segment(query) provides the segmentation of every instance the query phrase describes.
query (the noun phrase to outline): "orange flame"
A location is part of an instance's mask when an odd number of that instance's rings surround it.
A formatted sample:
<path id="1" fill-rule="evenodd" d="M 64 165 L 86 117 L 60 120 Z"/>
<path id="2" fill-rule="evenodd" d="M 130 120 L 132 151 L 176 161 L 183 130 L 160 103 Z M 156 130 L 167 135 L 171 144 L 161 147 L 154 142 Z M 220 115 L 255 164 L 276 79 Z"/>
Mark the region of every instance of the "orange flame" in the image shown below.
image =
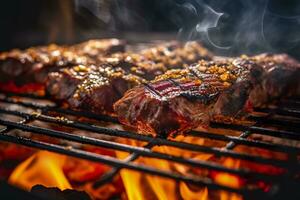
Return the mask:
<path id="1" fill-rule="evenodd" d="M 221 184 L 219 185 L 229 186 L 227 187 L 237 188 L 241 187 L 242 183 L 241 179 L 238 177 L 234 175 L 222 172 L 217 172 L 214 176 L 214 178 L 215 182 Z M 221 191 L 220 194 L 220 199 L 223 200 L 240 200 L 243 198 L 239 195 L 235 194 L 224 191 Z M 230 168 L 239 168 L 240 164 L 240 160 L 234 160 L 230 158 L 227 158 L 223 163 L 224 166 Z"/>
<path id="2" fill-rule="evenodd" d="M 22 93 L 27 93 L 34 94 L 42 96 L 46 95 L 45 94 L 45 88 L 43 84 L 35 83 L 28 83 L 20 86 L 16 85 L 13 81 L 10 81 L 6 83 L 1 83 L 0 86 L 0 90 L 3 91 L 7 92 Z"/>
<path id="3" fill-rule="evenodd" d="M 19 165 L 18 165 L 9 178 L 9 183 L 29 191 L 34 185 L 41 184 L 47 187 L 57 187 L 62 190 L 68 189 L 72 189 L 71 185 L 66 178 L 62 170 L 66 157 L 66 156 L 45 151 L 40 151 L 30 157 Z"/>
<path id="4" fill-rule="evenodd" d="M 95 163 L 91 166 L 89 162 L 76 159 L 71 162 L 65 162 L 65 156 L 43 151 L 40 151 L 32 156 L 17 167 L 9 179 L 9 182 L 20 187 L 30 190 L 33 185 L 40 184 L 49 187 L 57 187 L 61 189 L 72 188 L 67 179 L 77 182 L 94 181 L 105 171 L 110 168 Z M 170 199 L 179 200 L 209 200 L 213 199 L 228 200 L 241 200 L 242 196 L 225 191 L 211 191 L 204 187 L 196 186 L 160 177 L 129 170 L 123 168 L 120 173 L 126 192 L 128 200 L 146 200 L 151 199 L 166 200 Z M 245 184 L 245 180 L 238 176 L 233 174 L 196 168 L 164 160 L 145 157 L 140 157 L 136 162 L 162 170 L 177 173 L 184 175 L 205 176 L 212 179 L 215 183 L 233 188 L 240 188 Z M 215 158 L 212 154 L 208 154 L 184 150 L 173 147 L 159 146 L 154 146 L 153 151 L 191 159 L 198 160 L 214 160 L 226 167 L 236 169 L 247 166 L 243 161 L 230 158 Z M 174 140 L 182 142 L 220 147 L 221 144 L 201 138 L 188 136 L 183 136 L 179 135 Z M 146 143 L 131 140 L 119 138 L 120 142 L 135 146 L 142 146 Z M 102 199 L 109 192 L 119 187 L 103 188 L 97 192 Z M 116 156 L 120 159 L 126 159 L 129 153 L 116 151 Z M 89 182 L 89 186 L 80 188 L 92 194 L 96 193 Z M 98 153 L 105 154 L 101 149 Z M 62 170 L 67 174 L 66 178 Z M 112 155 L 110 151 L 108 155 Z M 95 150 L 89 149 L 94 152 Z"/>
<path id="5" fill-rule="evenodd" d="M 124 183 L 127 194 L 129 200 L 142 200 L 153 199 L 166 200 L 170 199 L 199 200 L 208 200 L 208 189 L 204 187 L 191 187 L 185 183 L 181 182 L 177 182 L 173 180 L 155 176 L 144 174 L 139 173 L 128 170 L 121 170 L 121 176 Z M 151 158 L 141 158 L 137 161 L 142 164 L 166 171 L 175 171 L 182 174 L 188 174 L 191 168 L 185 166 L 180 164 L 169 162 L 169 161 Z M 152 148 L 157 152 L 172 154 L 173 155 L 192 158 L 200 160 L 206 160 L 212 157 L 212 155 L 206 154 L 197 153 L 176 148 L 163 146 Z M 179 141 L 192 142 L 196 142 L 200 144 L 204 143 L 204 139 L 185 136 L 179 136 L 175 139 Z M 127 157 L 129 153 L 117 152 L 117 158 L 123 159 Z M 131 145 L 140 146 L 143 144 L 130 140 L 124 141 L 125 142 Z"/>
<path id="6" fill-rule="evenodd" d="M 202 188 L 199 190 L 193 190 L 185 183 L 181 182 L 180 185 L 180 192 L 181 196 L 185 199 L 194 200 L 207 200 L 208 198 L 208 189 L 206 187 L 202 189 Z"/>

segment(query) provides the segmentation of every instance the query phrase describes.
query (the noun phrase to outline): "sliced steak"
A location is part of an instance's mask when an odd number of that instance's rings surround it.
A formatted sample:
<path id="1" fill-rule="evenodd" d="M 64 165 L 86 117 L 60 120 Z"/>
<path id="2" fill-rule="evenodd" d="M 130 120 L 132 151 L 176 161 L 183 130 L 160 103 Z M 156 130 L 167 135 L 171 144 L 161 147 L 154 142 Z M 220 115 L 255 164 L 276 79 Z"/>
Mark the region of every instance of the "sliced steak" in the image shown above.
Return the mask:
<path id="1" fill-rule="evenodd" d="M 19 50 L 14 50 L 0 54 L 0 74 L 1 82 L 6 82 L 10 80 L 15 80 L 18 85 L 35 82 L 40 83 L 45 83 L 48 73 L 52 71 L 57 71 L 62 67 L 68 67 L 76 65 L 96 64 L 95 53 L 98 56 L 116 52 L 120 50 L 124 50 L 124 43 L 115 39 L 106 39 L 104 40 L 94 40 L 69 47 L 65 46 L 52 45 L 39 47 L 30 48 L 23 51 Z"/>
<path id="2" fill-rule="evenodd" d="M 112 38 L 113 39 L 106 39 L 90 40 L 71 46 L 70 49 L 71 51 L 76 52 L 80 55 L 89 57 L 93 58 L 97 58 L 99 56 L 105 56 L 118 52 L 125 52 L 126 42 L 123 40 L 116 39 Z"/>
<path id="3" fill-rule="evenodd" d="M 128 126 L 136 128 L 141 133 L 147 133 L 156 136 L 166 137 L 174 135 L 196 127 L 200 125 L 204 126 L 208 124 L 211 116 L 218 115 L 224 115 L 235 116 L 238 112 L 242 110 L 248 97 L 251 87 L 256 81 L 256 76 L 262 72 L 261 67 L 248 60 L 239 59 L 225 62 L 210 62 L 202 61 L 185 69 L 168 71 L 154 80 L 146 84 L 134 88 L 125 93 L 124 97 L 114 104 L 115 111 L 122 123 Z"/>
<path id="4" fill-rule="evenodd" d="M 115 102 L 122 97 L 127 90 L 147 80 L 151 80 L 158 75 L 164 73 L 169 67 L 172 68 L 167 62 L 156 63 L 145 56 L 146 52 L 163 52 L 156 56 L 163 56 L 166 60 L 171 54 L 168 53 L 176 51 L 181 52 L 180 55 L 175 54 L 175 56 L 185 57 L 183 54 L 184 48 L 188 51 L 198 52 L 202 54 L 196 56 L 208 58 L 208 51 L 203 50 L 204 53 L 200 52 L 199 48 L 203 48 L 199 43 L 190 46 L 175 42 L 171 43 L 165 43 L 144 51 L 139 54 L 135 53 L 118 53 L 110 56 L 98 58 L 99 67 L 81 66 L 69 67 L 49 74 L 47 84 L 47 92 L 56 99 L 61 100 L 67 99 L 68 102 L 73 109 L 83 109 L 98 113 L 107 113 L 111 114 L 113 112 L 112 107 Z M 152 56 L 153 60 L 155 57 L 153 54 Z"/>
<path id="5" fill-rule="evenodd" d="M 256 107 L 263 106 L 271 102 L 284 98 L 291 96 L 300 96 L 300 63 L 292 58 L 286 54 L 262 54 L 246 59 L 252 60 L 262 66 L 264 70 L 264 74 L 261 78 L 260 83 L 255 86 L 250 95 L 249 101 Z"/>
<path id="6" fill-rule="evenodd" d="M 152 80 L 157 76 L 162 74 L 169 69 L 184 68 L 191 64 L 196 62 L 202 59 L 207 60 L 212 60 L 212 54 L 198 42 L 192 42 L 184 43 L 174 41 L 161 44 L 148 49 L 145 49 L 137 53 L 124 53 L 114 54 L 109 57 L 102 57 L 98 59 L 103 63 L 109 63 L 115 66 L 120 67 L 129 73 L 137 75 L 148 80 Z"/>
<path id="7" fill-rule="evenodd" d="M 76 109 L 85 110 L 96 113 L 105 114 L 113 114 L 113 103 L 120 99 L 127 90 L 139 84 L 144 81 L 144 80 L 137 76 L 131 74 L 127 74 L 125 71 L 120 68 L 116 68 L 110 65 L 102 65 L 91 71 L 86 74 L 84 79 L 77 86 L 75 91 L 67 100 L 71 108 Z"/>
<path id="8" fill-rule="evenodd" d="M 56 72 L 49 73 L 48 78 L 46 82 L 46 85 L 47 93 L 56 100 L 66 100 L 72 96 L 76 90 L 78 85 L 84 81 L 84 80 L 88 75 L 91 71 L 95 71 L 97 67 L 93 65 L 88 66 L 82 65 L 77 65 L 72 67 L 66 68 L 62 68 Z"/>

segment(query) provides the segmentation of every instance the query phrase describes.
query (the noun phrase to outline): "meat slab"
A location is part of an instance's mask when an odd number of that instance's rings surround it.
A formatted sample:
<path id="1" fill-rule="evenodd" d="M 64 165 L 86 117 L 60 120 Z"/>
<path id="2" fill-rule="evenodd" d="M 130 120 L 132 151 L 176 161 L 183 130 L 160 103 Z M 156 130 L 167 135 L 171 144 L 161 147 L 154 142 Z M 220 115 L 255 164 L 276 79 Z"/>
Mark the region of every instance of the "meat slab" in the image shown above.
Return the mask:
<path id="1" fill-rule="evenodd" d="M 60 70 L 61 67 L 68 67 L 81 64 L 82 65 L 95 64 L 96 60 L 94 59 L 95 55 L 101 56 L 120 51 L 124 51 L 125 47 L 125 43 L 123 41 L 115 39 L 103 39 L 101 40 L 92 40 L 72 46 L 61 46 L 53 44 L 46 46 L 34 47 L 23 50 L 16 49 L 8 52 L 0 53 L 0 82 L 6 82 L 12 80 L 14 80 L 17 85 L 21 85 L 27 83 L 45 83 L 49 72 Z"/>
<path id="2" fill-rule="evenodd" d="M 61 68 L 57 71 L 49 73 L 46 83 L 47 92 L 56 100 L 65 100 L 72 109 L 83 109 L 101 114 L 113 114 L 113 105 L 117 100 L 121 98 L 126 91 L 131 88 L 152 79 L 158 75 L 163 73 L 170 68 L 184 68 L 187 64 L 182 63 L 190 63 L 194 62 L 198 59 L 210 59 L 212 55 L 197 42 L 192 42 L 185 45 L 178 42 L 168 42 L 143 51 L 139 53 L 118 53 L 105 57 L 98 57 L 99 64 L 95 65 L 77 65 L 73 67 L 69 67 Z M 180 63 L 174 63 L 171 59 L 177 59 Z"/>
<path id="3" fill-rule="evenodd" d="M 158 77 L 154 80 L 134 88 L 125 93 L 124 97 L 115 103 L 114 108 L 116 113 L 123 124 L 135 128 L 141 133 L 152 134 L 153 136 L 166 137 L 175 135 L 200 126 L 207 126 L 210 120 L 227 117 L 235 117 L 245 111 L 245 106 L 253 104 L 257 106 L 268 103 L 277 99 L 295 95 L 300 95 L 299 88 L 300 88 L 299 63 L 285 54 L 262 54 L 254 57 L 242 56 L 238 58 L 217 61 L 213 62 L 201 61 L 184 69 L 170 70 Z"/>

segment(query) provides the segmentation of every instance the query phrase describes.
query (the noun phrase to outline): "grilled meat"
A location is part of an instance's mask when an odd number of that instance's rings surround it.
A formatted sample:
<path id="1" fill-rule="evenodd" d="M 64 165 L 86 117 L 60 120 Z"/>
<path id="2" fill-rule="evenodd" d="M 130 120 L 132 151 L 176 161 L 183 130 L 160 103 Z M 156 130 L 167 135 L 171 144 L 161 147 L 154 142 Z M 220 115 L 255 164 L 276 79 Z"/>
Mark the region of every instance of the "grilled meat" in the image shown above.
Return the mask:
<path id="1" fill-rule="evenodd" d="M 242 109 L 248 97 L 252 85 L 257 81 L 257 77 L 262 71 L 261 67 L 250 60 L 242 59 L 231 60 L 233 61 L 219 62 L 210 62 L 202 61 L 185 69 L 168 71 L 154 80 L 148 83 L 134 88 L 125 93 L 124 97 L 114 104 L 114 109 L 120 120 L 123 124 L 136 128 L 140 133 L 149 133 L 155 136 L 167 137 L 196 127 L 200 125 L 208 125 L 211 116 L 218 115 L 225 115 L 234 116 Z"/>
<path id="2" fill-rule="evenodd" d="M 82 82 L 78 84 L 75 91 L 67 101 L 71 108 L 79 109 L 81 110 L 83 109 L 91 112 L 105 114 L 113 114 L 113 104 L 119 99 L 120 99 L 127 90 L 139 84 L 144 81 L 140 77 L 130 74 L 128 74 L 120 68 L 116 68 L 110 65 L 104 64 L 86 74 L 86 76 Z"/>
<path id="3" fill-rule="evenodd" d="M 70 49 L 71 51 L 75 52 L 80 55 L 85 56 L 92 58 L 96 58 L 100 56 L 105 56 L 118 52 L 123 52 L 125 51 L 126 43 L 125 41 L 117 39 L 102 39 L 100 40 L 89 40 L 85 42 L 71 46 Z"/>
<path id="4" fill-rule="evenodd" d="M 259 106 L 280 98 L 300 95 L 300 64 L 295 60 L 284 54 L 262 54 L 252 57 L 243 56 L 235 59 L 220 60 L 215 62 L 200 62 L 196 65 L 187 68 L 183 70 L 171 70 L 160 76 L 146 85 L 134 88 L 127 92 L 122 99 L 115 104 L 114 108 L 121 122 L 127 125 L 138 129 L 139 132 L 146 133 L 150 133 L 156 136 L 166 136 L 173 135 L 178 132 L 183 132 L 201 125 L 207 125 L 209 120 L 224 119 L 224 117 L 234 117 L 241 112 L 246 105 L 252 104 Z"/>
<path id="5" fill-rule="evenodd" d="M 172 41 L 147 49 L 141 51 L 137 53 L 130 53 L 114 54 L 109 57 L 102 57 L 98 59 L 104 63 L 109 63 L 115 66 L 121 67 L 128 72 L 142 77 L 148 80 L 152 80 L 157 76 L 162 74 L 169 69 L 184 68 L 191 64 L 196 62 L 201 59 L 208 60 L 212 59 L 212 54 L 198 42 L 189 42 L 185 44 L 180 42 Z"/>
<path id="6" fill-rule="evenodd" d="M 48 78 L 46 82 L 46 86 L 48 94 L 57 100 L 66 100 L 71 97 L 77 88 L 78 85 L 83 82 L 90 72 L 95 71 L 97 67 L 94 65 L 88 65 L 90 66 L 82 65 L 75 65 L 75 66 L 67 68 L 62 68 L 56 72 L 49 73 Z"/>
<path id="7" fill-rule="evenodd" d="M 95 54 L 100 55 L 104 55 L 115 52 L 120 50 L 124 50 L 124 45 L 121 41 L 114 39 L 108 39 L 106 40 L 94 40 L 69 47 L 65 46 L 51 45 L 47 46 L 30 48 L 23 51 L 19 50 L 12 50 L 12 51 L 0 54 L 0 72 L 1 82 L 6 82 L 10 80 L 15 80 L 18 85 L 30 82 L 45 83 L 48 72 L 55 71 L 62 67 L 67 67 L 77 65 L 95 64 Z"/>
<path id="8" fill-rule="evenodd" d="M 285 54 L 262 54 L 248 59 L 251 59 L 262 66 L 264 70 L 264 75 L 260 78 L 261 80 L 253 89 L 250 94 L 249 102 L 251 102 L 255 107 L 259 107 L 281 98 L 292 96 L 300 96 L 300 63 L 292 58 Z"/>
<path id="9" fill-rule="evenodd" d="M 47 84 L 47 90 L 50 95 L 59 100 L 67 100 L 71 108 L 80 109 L 84 109 L 98 113 L 113 113 L 112 104 L 122 97 L 125 91 L 133 87 L 162 73 L 168 69 L 177 66 L 169 64 L 171 57 L 176 56 L 181 58 L 183 62 L 192 62 L 191 59 L 185 58 L 184 51 L 186 50 L 196 58 L 210 58 L 210 54 L 199 44 L 195 42 L 184 46 L 177 42 L 173 42 L 157 46 L 157 47 L 142 51 L 140 54 L 128 53 L 119 53 L 111 56 L 98 58 L 101 64 L 96 67 L 92 65 L 63 68 L 55 72 L 49 73 Z M 153 58 L 160 60 L 159 56 L 163 57 L 166 61 L 160 63 Z M 158 54 L 153 54 L 150 52 L 161 52 Z M 175 50 L 181 53 L 175 53 Z"/>
<path id="10" fill-rule="evenodd" d="M 50 73 L 46 85 L 48 93 L 57 100 L 65 101 L 72 109 L 83 109 L 92 112 L 99 113 L 112 114 L 113 110 L 112 106 L 115 101 L 121 98 L 125 91 L 145 81 L 143 79 L 137 76 L 127 73 L 119 67 L 115 67 L 109 64 L 102 64 L 98 66 L 93 65 L 87 66 L 80 65 L 69 68 L 63 68 L 59 71 Z"/>

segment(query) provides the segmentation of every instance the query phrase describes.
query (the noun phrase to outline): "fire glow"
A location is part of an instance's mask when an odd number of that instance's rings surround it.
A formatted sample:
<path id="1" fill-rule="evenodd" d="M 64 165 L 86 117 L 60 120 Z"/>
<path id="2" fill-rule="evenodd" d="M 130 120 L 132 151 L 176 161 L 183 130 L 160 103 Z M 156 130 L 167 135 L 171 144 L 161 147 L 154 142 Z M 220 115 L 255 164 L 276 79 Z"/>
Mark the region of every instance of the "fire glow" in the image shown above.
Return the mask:
<path id="1" fill-rule="evenodd" d="M 40 151 L 30 157 L 18 166 L 16 168 L 11 175 L 9 179 L 9 183 L 20 187 L 29 191 L 34 185 L 41 184 L 47 187 L 56 187 L 62 190 L 67 189 L 73 189 L 65 176 L 63 172 L 63 166 L 66 159 L 66 156 L 61 155 L 52 153 L 45 151 Z"/>
<path id="2" fill-rule="evenodd" d="M 146 175 L 142 173 L 124 169 L 122 169 L 120 173 L 126 192 L 128 200 L 138 200 L 157 199 L 161 200 L 176 199 L 207 200 L 216 198 L 210 197 L 208 188 L 204 187 L 198 187 L 187 184 L 183 182 L 178 182 L 168 179 L 150 175 Z M 73 188 L 69 180 L 70 174 L 66 177 L 66 172 L 69 173 L 73 169 L 72 165 L 66 168 L 67 157 L 62 155 L 45 151 L 39 151 L 33 155 L 16 167 L 9 179 L 10 183 L 24 189 L 30 191 L 32 187 L 38 184 L 41 184 L 47 187 L 56 187 L 62 190 Z M 185 166 L 167 161 L 150 158 L 143 158 L 138 160 L 139 163 L 151 166 L 162 170 L 171 171 L 175 171 L 184 174 L 188 174 L 192 169 Z M 213 156 L 209 154 L 198 154 L 170 147 L 156 147 L 155 151 L 163 153 L 171 152 L 175 155 L 184 157 L 191 156 L 195 159 L 200 160 L 209 160 Z M 241 184 L 237 177 L 223 173 L 215 173 L 214 180 L 218 183 L 232 187 L 238 188 Z M 93 177 L 99 177 L 94 175 L 81 175 L 80 171 L 73 170 L 71 177 L 76 180 L 81 181 L 93 180 Z M 226 192 L 218 192 L 218 199 L 227 200 L 231 199 L 235 200 L 242 199 L 237 195 L 233 195 Z M 83 165 L 84 168 L 80 167 L 81 163 L 75 163 L 76 167 L 85 171 L 90 171 L 86 174 L 94 174 L 95 165 L 102 165 L 95 163 L 93 164 Z M 236 163 L 232 160 L 227 159 L 224 164 L 230 167 L 238 167 L 240 163 Z M 127 153 L 116 151 L 117 158 L 124 159 L 130 154 Z M 183 140 L 186 142 L 191 142 L 195 138 L 179 136 L 177 140 Z M 127 143 L 136 146 L 140 146 L 141 142 L 135 142 L 128 140 Z M 204 139 L 198 139 L 198 143 L 204 143 Z M 102 171 L 106 168 L 104 167 Z"/>
<path id="3" fill-rule="evenodd" d="M 123 169 L 121 172 L 121 176 L 124 183 L 127 195 L 129 200 L 142 200 L 153 199 L 166 200 L 170 199 L 203 200 L 215 199 L 228 200 L 239 200 L 243 198 L 238 195 L 222 191 L 211 191 L 206 187 L 199 187 L 188 184 L 150 175 L 144 175 L 138 172 Z M 142 158 L 137 161 L 147 166 L 151 166 L 166 171 L 175 171 L 179 173 L 188 175 L 190 171 L 195 169 L 167 161 L 150 158 Z M 203 154 L 186 151 L 170 147 L 160 146 L 162 147 L 155 147 L 154 150 L 161 153 L 166 153 L 178 156 L 191 158 L 198 160 L 207 161 L 214 156 L 210 154 Z M 236 176 L 231 175 L 226 173 L 216 172 L 213 177 L 213 180 L 217 183 L 234 188 L 238 188 L 242 186 L 240 179 Z M 176 141 L 193 142 L 199 144 L 204 144 L 206 142 L 204 139 L 185 136 L 177 136 Z M 231 159 L 225 159 L 224 165 L 228 167 L 235 168 L 239 168 L 239 161 L 235 161 Z M 117 157 L 120 159 L 125 159 L 129 154 L 127 153 L 117 152 Z M 142 146 L 142 144 L 127 140 L 126 142 L 131 145 L 138 146 Z M 210 192 L 217 195 L 209 195 Z"/>

